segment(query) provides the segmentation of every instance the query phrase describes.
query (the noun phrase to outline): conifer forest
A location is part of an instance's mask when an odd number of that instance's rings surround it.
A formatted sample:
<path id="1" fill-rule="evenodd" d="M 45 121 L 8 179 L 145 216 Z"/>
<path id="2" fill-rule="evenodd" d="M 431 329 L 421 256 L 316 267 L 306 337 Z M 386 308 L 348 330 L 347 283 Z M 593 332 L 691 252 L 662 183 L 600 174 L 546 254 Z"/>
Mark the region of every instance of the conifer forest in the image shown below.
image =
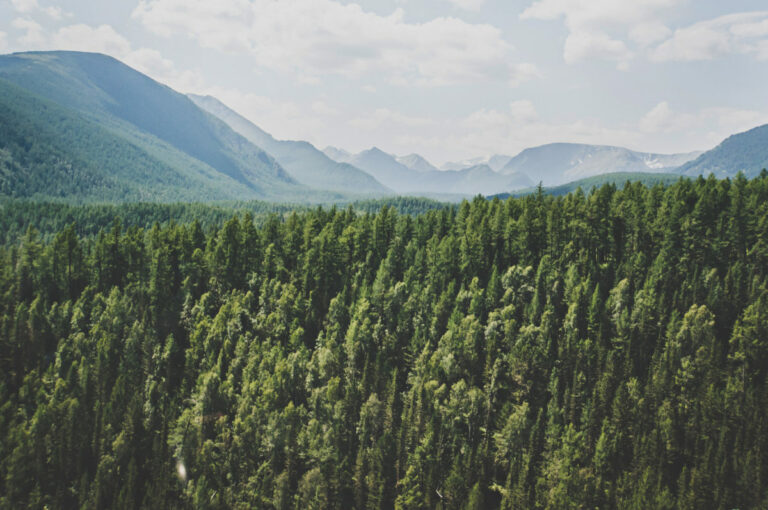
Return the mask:
<path id="1" fill-rule="evenodd" d="M 191 217 L 147 224 L 126 207 L 97 227 L 34 222 L 35 208 L 19 209 L 3 234 L 0 265 L 0 508 L 421 509 L 743 509 L 768 507 L 768 172 L 753 177 L 679 179 L 673 183 L 609 185 L 556 197 L 539 190 L 521 197 L 467 200 L 457 205 L 393 208 L 316 207 L 236 214 L 205 223 Z"/>

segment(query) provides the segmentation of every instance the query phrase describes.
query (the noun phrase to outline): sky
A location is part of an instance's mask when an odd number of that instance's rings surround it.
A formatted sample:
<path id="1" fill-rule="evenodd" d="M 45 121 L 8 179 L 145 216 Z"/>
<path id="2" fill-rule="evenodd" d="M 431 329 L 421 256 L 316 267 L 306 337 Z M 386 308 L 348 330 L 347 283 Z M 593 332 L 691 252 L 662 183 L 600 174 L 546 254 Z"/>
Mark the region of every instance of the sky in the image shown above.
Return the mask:
<path id="1" fill-rule="evenodd" d="M 420 153 L 436 164 L 495 154 L 515 155 L 524 148 L 554 142 L 568 142 L 616 145 L 647 152 L 671 153 L 710 149 L 731 134 L 768 123 L 768 4 L 765 0 L 321 0 L 62 0 L 0 0 L 0 53 L 60 49 L 107 53 L 181 92 L 213 95 L 279 139 L 308 140 L 320 148 L 331 145 L 355 152 L 375 146 L 394 154 Z"/>

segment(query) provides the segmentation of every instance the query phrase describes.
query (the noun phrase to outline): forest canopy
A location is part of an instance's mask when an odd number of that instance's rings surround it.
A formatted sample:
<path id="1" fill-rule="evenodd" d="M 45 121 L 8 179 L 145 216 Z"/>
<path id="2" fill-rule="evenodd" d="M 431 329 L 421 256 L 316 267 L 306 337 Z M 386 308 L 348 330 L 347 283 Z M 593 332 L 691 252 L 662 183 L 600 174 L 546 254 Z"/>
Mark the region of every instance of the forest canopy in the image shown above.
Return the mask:
<path id="1" fill-rule="evenodd" d="M 374 213 L 336 207 L 267 215 L 259 222 L 246 212 L 202 226 L 198 219 L 151 225 L 125 214 L 88 234 L 75 225 L 62 225 L 43 236 L 32 228 L 0 249 L 0 506 L 6 508 L 458 508 L 757 508 L 768 503 L 768 172 L 754 178 L 680 180 L 668 186 L 610 185 L 557 197 L 538 192 L 521 198 L 470 201 L 409 216 L 386 206 Z"/>

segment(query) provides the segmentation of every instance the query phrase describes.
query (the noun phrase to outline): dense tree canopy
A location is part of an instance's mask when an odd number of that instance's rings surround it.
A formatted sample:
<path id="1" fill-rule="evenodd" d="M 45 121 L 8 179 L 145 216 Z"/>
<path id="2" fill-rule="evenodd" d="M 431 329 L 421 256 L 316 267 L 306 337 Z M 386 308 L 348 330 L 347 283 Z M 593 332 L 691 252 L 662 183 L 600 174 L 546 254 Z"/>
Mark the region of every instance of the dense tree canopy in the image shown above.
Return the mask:
<path id="1" fill-rule="evenodd" d="M 198 221 L 141 229 L 126 217 L 85 238 L 71 225 L 45 241 L 33 230 L 0 251 L 0 504 L 9 508 L 402 508 L 753 508 L 768 506 L 768 173 L 755 178 L 682 180 L 668 187 L 631 184 L 554 197 L 540 193 L 504 201 L 480 199 L 410 217 L 386 207 L 375 213 L 320 208 L 254 222 L 250 215 L 234 216 L 219 227 L 203 229 Z"/>

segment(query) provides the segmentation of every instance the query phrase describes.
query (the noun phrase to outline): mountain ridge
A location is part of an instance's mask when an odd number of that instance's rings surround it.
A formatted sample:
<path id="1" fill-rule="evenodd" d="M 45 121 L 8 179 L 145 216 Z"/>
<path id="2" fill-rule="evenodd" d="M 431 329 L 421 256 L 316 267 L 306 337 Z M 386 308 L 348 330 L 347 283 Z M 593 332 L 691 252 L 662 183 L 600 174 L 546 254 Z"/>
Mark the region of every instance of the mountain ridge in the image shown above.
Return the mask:
<path id="1" fill-rule="evenodd" d="M 188 190 L 189 183 L 177 189 L 179 196 L 206 200 L 244 198 L 281 199 L 306 195 L 310 191 L 296 182 L 271 156 L 236 133 L 219 120 L 198 108 L 188 98 L 157 82 L 111 57 L 94 53 L 72 52 L 29 52 L 0 56 L 0 78 L 24 91 L 14 95 L 17 99 L 23 95 L 38 98 L 38 104 L 55 104 L 58 111 L 66 111 L 71 122 L 87 124 L 98 131 L 103 139 L 121 140 L 147 156 L 153 163 L 147 163 L 161 173 L 161 178 L 169 182 L 184 175 L 199 190 Z M 102 174 L 127 182 L 134 178 L 134 169 L 129 158 L 100 168 Z M 70 149 L 84 151 L 93 159 L 108 163 L 103 156 L 88 149 L 88 139 L 69 140 L 79 145 Z M 26 113 L 38 124 L 45 124 L 45 118 L 34 116 L 46 110 L 36 106 Z M 143 197 L 156 195 L 154 186 L 148 184 L 143 187 Z M 68 135 L 61 133 L 50 133 L 51 137 Z M 132 183 L 135 188 L 142 183 Z"/>
<path id="2" fill-rule="evenodd" d="M 347 163 L 334 161 L 307 141 L 278 140 L 268 133 L 214 97 L 189 94 L 187 95 L 197 106 L 220 119 L 235 131 L 256 145 L 262 148 L 279 162 L 291 176 L 301 183 L 315 188 L 348 193 L 380 195 L 391 193 L 389 189 L 367 173 Z"/>
<path id="3" fill-rule="evenodd" d="M 730 177 L 742 172 L 748 177 L 756 177 L 762 169 L 768 168 L 768 123 L 730 136 L 724 140 L 714 148 L 701 154 L 695 159 L 684 164 L 677 169 L 679 173 L 690 176 L 714 174 L 717 178 Z"/>

